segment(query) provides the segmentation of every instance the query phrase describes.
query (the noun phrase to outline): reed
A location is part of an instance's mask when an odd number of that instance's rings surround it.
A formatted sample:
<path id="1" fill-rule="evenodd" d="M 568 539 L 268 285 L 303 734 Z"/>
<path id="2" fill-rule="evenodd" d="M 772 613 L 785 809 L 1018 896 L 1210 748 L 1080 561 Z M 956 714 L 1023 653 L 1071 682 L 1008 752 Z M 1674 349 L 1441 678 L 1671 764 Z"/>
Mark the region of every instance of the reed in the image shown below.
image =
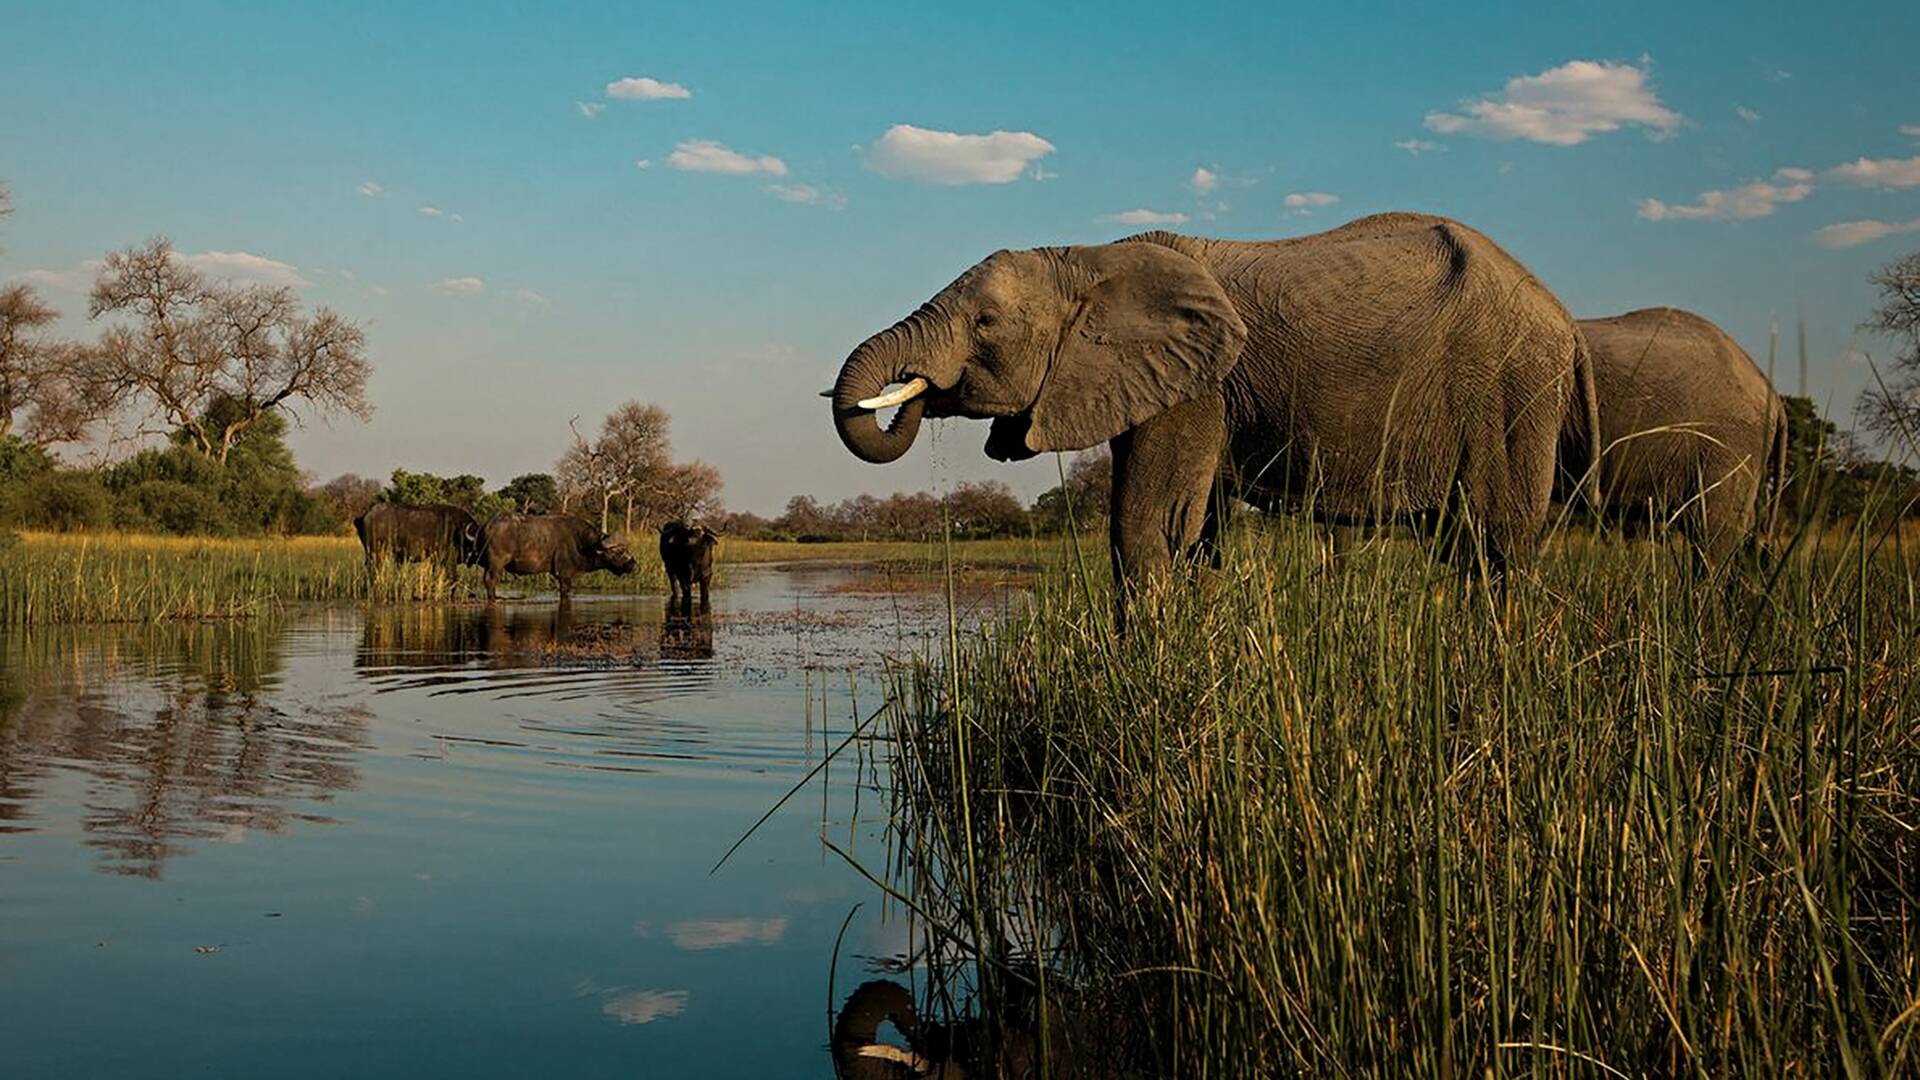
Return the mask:
<path id="1" fill-rule="evenodd" d="M 1021 1046 L 1046 1032 L 1051 1075 L 1257 1076 L 1888 1076 L 1920 1073 L 1920 550 L 1885 533 L 1804 538 L 1770 567 L 1704 580 L 1672 547 L 1565 538 L 1500 591 L 1466 584 L 1414 542 L 1375 542 L 1331 566 L 1311 529 L 1281 521 L 1235 535 L 1222 568 L 1146 598 L 1128 635 L 1115 635 L 1103 558 L 1068 557 L 1042 578 L 1032 604 L 899 676 L 886 714 L 894 744 L 891 886 L 925 935 L 929 999 Z"/>

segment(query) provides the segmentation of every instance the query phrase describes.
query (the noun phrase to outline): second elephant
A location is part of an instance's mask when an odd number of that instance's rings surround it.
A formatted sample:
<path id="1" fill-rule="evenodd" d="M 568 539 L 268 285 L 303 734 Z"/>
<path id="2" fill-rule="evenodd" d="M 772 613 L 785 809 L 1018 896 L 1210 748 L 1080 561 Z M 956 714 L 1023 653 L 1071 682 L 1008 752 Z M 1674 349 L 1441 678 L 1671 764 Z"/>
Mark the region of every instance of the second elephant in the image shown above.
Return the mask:
<path id="1" fill-rule="evenodd" d="M 1712 321 L 1679 309 L 1657 307 L 1579 323 L 1592 354 L 1600 404 L 1603 498 L 1608 517 L 1616 521 L 1676 524 L 1703 563 L 1723 565 L 1758 527 L 1763 535 L 1771 530 L 1785 473 L 1788 444 L 1785 405 L 1747 353 Z"/>

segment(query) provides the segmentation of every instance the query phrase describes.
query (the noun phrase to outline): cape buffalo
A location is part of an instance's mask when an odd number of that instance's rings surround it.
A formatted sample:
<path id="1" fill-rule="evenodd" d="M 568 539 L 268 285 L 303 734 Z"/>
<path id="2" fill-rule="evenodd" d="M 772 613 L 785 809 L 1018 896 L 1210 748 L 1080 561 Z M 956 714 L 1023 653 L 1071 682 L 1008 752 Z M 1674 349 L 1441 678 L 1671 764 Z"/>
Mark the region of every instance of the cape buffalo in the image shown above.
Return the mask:
<path id="1" fill-rule="evenodd" d="M 698 584 L 702 609 L 707 607 L 714 552 L 720 539 L 712 530 L 703 526 L 696 527 L 679 521 L 672 521 L 661 528 L 660 553 L 670 585 L 669 606 L 684 605 L 691 610 L 693 584 Z"/>
<path id="2" fill-rule="evenodd" d="M 622 545 L 587 522 L 566 514 L 532 515 L 502 513 L 489 520 L 483 529 L 481 563 L 485 570 L 486 590 L 490 601 L 497 599 L 496 585 L 501 572 L 521 574 L 551 573 L 557 579 L 561 600 L 568 600 L 574 576 L 603 568 L 621 576 L 632 572 L 637 564 Z"/>
<path id="3" fill-rule="evenodd" d="M 455 571 L 462 564 L 478 564 L 483 528 L 469 512 L 457 506 L 446 504 L 410 505 L 376 502 L 354 521 L 354 529 L 363 547 L 370 571 L 380 555 L 384 554 L 397 561 L 423 561 L 436 563 Z"/>

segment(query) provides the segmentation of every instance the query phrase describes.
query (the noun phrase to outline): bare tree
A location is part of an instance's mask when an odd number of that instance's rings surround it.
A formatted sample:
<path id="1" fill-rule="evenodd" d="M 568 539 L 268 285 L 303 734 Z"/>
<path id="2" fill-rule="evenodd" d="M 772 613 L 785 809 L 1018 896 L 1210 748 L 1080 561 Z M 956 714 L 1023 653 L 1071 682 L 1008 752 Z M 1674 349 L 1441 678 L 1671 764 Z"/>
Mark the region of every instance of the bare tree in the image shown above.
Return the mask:
<path id="1" fill-rule="evenodd" d="M 589 442 L 577 429 L 578 416 L 569 421 L 574 438 L 555 466 L 555 477 L 561 493 L 563 510 L 570 509 L 575 501 L 598 500 L 600 529 L 606 532 L 614 493 L 611 466 L 596 444 Z"/>
<path id="2" fill-rule="evenodd" d="M 597 448 L 607 464 L 613 495 L 623 503 L 623 530 L 632 532 L 637 510 L 643 523 L 653 515 L 653 504 L 662 492 L 667 473 L 671 468 L 670 419 L 665 410 L 656 405 L 630 401 L 620 406 L 604 420 Z"/>
<path id="3" fill-rule="evenodd" d="M 1862 397 L 1860 411 L 1867 427 L 1884 436 L 1920 439 L 1920 251 L 1886 265 L 1868 279 L 1880 289 L 1881 304 L 1864 328 L 1896 339 L 1898 349 L 1887 373 L 1884 386 L 1871 387 Z"/>
<path id="4" fill-rule="evenodd" d="M 0 289 L 0 439 L 15 433 L 15 424 L 25 416 L 25 439 L 38 445 L 82 439 L 88 427 L 104 413 L 104 404 L 87 398 L 75 375 L 85 367 L 86 352 L 79 344 L 47 338 L 40 330 L 58 318 L 58 311 L 42 302 L 30 285 L 17 284 Z"/>
<path id="5" fill-rule="evenodd" d="M 364 419 L 372 412 L 364 391 L 371 369 L 364 355 L 363 329 L 325 306 L 306 316 L 290 288 L 212 282 L 177 257 L 167 239 L 157 238 L 146 245 L 108 254 L 91 293 L 91 316 L 122 315 L 132 320 L 106 329 L 86 368 L 90 398 L 118 403 L 140 400 L 155 415 L 183 431 L 200 452 L 223 462 L 239 435 L 275 409 L 297 418 L 296 407 L 304 403 L 325 414 L 342 412 Z"/>
<path id="6" fill-rule="evenodd" d="M 722 508 L 719 493 L 723 485 L 718 469 L 710 464 L 697 461 L 671 465 L 662 477 L 657 494 L 652 503 L 653 517 L 657 519 L 647 523 L 655 525 L 674 520 L 691 521 L 717 516 Z"/>

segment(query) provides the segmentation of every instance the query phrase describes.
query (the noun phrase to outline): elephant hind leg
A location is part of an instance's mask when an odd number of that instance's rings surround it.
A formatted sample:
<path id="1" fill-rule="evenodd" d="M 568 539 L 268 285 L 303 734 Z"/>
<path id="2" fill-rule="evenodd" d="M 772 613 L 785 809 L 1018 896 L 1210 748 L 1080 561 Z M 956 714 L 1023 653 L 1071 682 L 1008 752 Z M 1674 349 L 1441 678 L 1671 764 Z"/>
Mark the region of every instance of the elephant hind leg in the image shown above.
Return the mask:
<path id="1" fill-rule="evenodd" d="M 1703 468 L 1699 473 L 1696 503 L 1683 518 L 1682 528 L 1698 566 L 1704 571 L 1715 571 L 1730 565 L 1753 530 L 1756 517 L 1756 502 L 1759 487 L 1756 469 L 1749 464 L 1717 462 Z"/>

